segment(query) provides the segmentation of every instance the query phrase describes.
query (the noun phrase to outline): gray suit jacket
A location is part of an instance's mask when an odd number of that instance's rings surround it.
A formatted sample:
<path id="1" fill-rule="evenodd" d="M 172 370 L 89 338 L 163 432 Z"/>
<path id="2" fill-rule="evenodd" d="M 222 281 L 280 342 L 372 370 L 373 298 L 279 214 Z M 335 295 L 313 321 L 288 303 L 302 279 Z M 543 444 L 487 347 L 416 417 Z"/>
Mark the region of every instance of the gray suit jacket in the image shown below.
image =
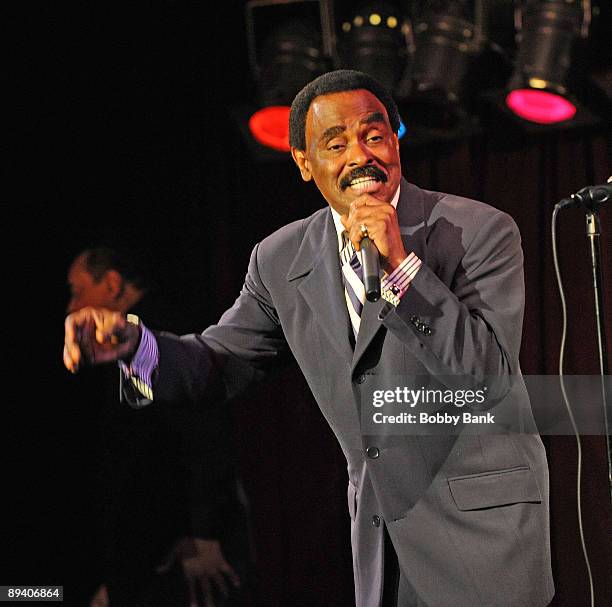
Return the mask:
<path id="1" fill-rule="evenodd" d="M 335 227 L 328 207 L 277 231 L 254 248 L 242 293 L 217 324 L 198 335 L 180 337 L 157 333 L 160 361 L 155 387 L 156 400 L 230 398 L 259 378 L 291 348 L 322 411 L 341 444 L 348 463 L 348 489 L 357 607 L 375 607 L 380 604 L 383 566 L 383 525 L 388 528 L 401 568 L 424 603 L 430 607 L 545 606 L 554 593 L 550 566 L 548 476 L 544 447 L 537 433 L 469 433 L 417 435 L 363 432 L 361 415 L 371 401 L 373 386 L 397 386 L 400 378 L 470 377 L 476 383 L 495 377 L 492 411 L 511 403 L 529 423 L 532 419 L 518 364 L 524 297 L 522 258 L 518 228 L 507 214 L 481 203 L 451 195 L 424 191 L 402 180 L 397 212 L 406 250 L 415 252 L 424 263 L 397 309 L 383 300 L 365 305 L 358 339 L 353 349 L 341 277 Z"/>

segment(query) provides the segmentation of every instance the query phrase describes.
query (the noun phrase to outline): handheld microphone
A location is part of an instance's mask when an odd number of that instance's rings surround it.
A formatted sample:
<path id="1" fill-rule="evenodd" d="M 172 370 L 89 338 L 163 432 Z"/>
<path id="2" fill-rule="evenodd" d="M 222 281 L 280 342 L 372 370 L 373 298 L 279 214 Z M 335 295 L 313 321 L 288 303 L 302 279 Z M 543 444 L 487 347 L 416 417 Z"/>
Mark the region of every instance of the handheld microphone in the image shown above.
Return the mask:
<path id="1" fill-rule="evenodd" d="M 612 183 L 609 182 L 601 185 L 588 186 L 583 188 L 571 196 L 560 201 L 557 205 L 558 209 L 573 208 L 583 206 L 590 210 L 595 209 L 602 204 L 610 200 L 612 196 Z"/>
<path id="2" fill-rule="evenodd" d="M 380 272 L 380 264 L 379 253 L 373 242 L 367 237 L 363 237 L 360 242 L 362 257 L 363 274 L 365 291 L 367 300 L 371 302 L 377 302 L 381 295 Z"/>

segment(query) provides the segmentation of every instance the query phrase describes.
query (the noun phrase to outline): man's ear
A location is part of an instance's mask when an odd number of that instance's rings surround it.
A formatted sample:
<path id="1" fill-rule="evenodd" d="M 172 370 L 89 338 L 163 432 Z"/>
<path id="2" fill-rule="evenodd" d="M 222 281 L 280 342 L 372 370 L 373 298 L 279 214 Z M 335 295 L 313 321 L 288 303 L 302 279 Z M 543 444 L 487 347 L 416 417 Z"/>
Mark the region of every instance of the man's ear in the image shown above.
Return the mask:
<path id="1" fill-rule="evenodd" d="M 122 276 L 116 270 L 112 269 L 104 273 L 103 279 L 105 286 L 109 295 L 113 300 L 117 300 L 123 294 L 124 288 L 124 282 Z"/>
<path id="2" fill-rule="evenodd" d="M 310 181 L 312 178 L 312 174 L 310 168 L 310 164 L 306 157 L 305 152 L 296 148 L 292 147 L 291 152 L 293 158 L 300 171 L 303 181 Z"/>

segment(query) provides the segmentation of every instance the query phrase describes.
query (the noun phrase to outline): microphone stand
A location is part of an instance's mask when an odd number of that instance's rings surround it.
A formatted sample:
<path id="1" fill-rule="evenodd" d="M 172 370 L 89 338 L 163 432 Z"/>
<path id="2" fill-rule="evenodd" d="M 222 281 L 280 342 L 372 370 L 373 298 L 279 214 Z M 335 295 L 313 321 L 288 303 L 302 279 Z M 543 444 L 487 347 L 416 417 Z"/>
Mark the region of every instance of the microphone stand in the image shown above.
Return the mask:
<path id="1" fill-rule="evenodd" d="M 594 289 L 598 347 L 604 427 L 606 443 L 606 451 L 608 470 L 608 486 L 611 502 L 612 500 L 612 453 L 610 421 L 608 414 L 606 379 L 609 371 L 607 342 L 604 324 L 603 279 L 602 273 L 600 237 L 601 233 L 601 224 L 597 205 L 588 205 L 586 212 L 586 233 L 589 243 L 592 265 L 593 285 Z"/>

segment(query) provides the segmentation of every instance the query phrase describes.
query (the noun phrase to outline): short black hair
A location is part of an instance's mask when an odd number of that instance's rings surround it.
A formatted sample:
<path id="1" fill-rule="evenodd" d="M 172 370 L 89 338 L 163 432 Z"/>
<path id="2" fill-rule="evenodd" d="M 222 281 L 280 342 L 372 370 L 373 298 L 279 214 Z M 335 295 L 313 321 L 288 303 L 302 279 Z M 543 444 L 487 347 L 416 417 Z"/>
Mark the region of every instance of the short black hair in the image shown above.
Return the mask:
<path id="1" fill-rule="evenodd" d="M 111 270 L 117 271 L 125 281 L 130 283 L 139 289 L 147 289 L 148 283 L 145 273 L 141 271 L 138 264 L 133 255 L 126 251 L 109 247 L 100 246 L 84 250 L 82 253 L 86 270 L 90 273 L 96 283 L 102 279 L 105 273 Z"/>
<path id="2" fill-rule="evenodd" d="M 289 122 L 289 132 L 290 146 L 303 151 L 306 147 L 305 126 L 307 113 L 312 102 L 315 98 L 321 95 L 360 89 L 364 89 L 374 94 L 385 107 L 393 131 L 398 132 L 400 125 L 400 115 L 396 104 L 391 95 L 384 86 L 367 74 L 353 70 L 335 70 L 324 74 L 318 77 L 305 86 L 295 97 L 291 106 Z"/>

